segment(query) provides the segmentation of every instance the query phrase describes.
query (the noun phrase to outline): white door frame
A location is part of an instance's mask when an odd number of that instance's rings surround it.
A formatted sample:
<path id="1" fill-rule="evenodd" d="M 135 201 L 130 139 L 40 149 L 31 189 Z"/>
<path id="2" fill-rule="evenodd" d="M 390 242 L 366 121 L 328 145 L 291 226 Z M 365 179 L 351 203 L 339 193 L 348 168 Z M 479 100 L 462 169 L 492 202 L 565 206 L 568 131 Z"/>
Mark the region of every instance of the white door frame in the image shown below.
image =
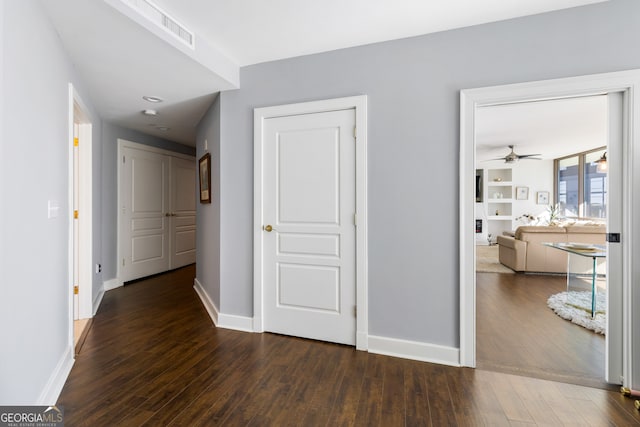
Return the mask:
<path id="1" fill-rule="evenodd" d="M 640 205 L 640 155 L 640 122 L 640 70 L 618 72 L 465 90 L 461 91 L 460 144 L 460 305 L 460 366 L 476 366 L 476 303 L 474 221 L 475 189 L 475 111 L 477 107 L 530 100 L 592 95 L 616 92 L 622 92 L 625 98 L 622 158 L 623 179 L 622 234 L 622 284 L 623 300 L 621 309 L 624 328 L 621 335 L 623 385 L 640 387 L 640 367 L 636 366 L 636 377 L 634 377 L 632 354 L 640 354 L 640 328 L 633 328 L 640 320 L 640 314 L 632 312 L 632 306 L 640 307 L 640 289 L 633 287 L 633 278 L 640 278 L 640 266 L 632 261 L 640 254 Z"/>
<path id="2" fill-rule="evenodd" d="M 277 106 L 258 108 L 254 110 L 254 271 L 254 301 L 253 328 L 254 332 L 264 332 L 263 311 L 263 198 L 263 126 L 266 119 L 291 115 L 306 114 L 349 109 L 355 109 L 355 116 L 357 133 L 356 142 L 356 300 L 357 307 L 356 320 L 356 349 L 361 350 L 368 350 L 368 284 L 367 216 L 367 95 L 357 96 Z"/>
<path id="3" fill-rule="evenodd" d="M 93 298 L 93 253 L 92 174 L 92 125 L 89 110 L 73 86 L 69 83 L 68 92 L 69 107 L 68 116 L 69 138 L 68 142 L 69 152 L 69 198 L 68 202 L 69 222 L 69 277 L 70 323 L 70 342 L 73 346 L 74 294 L 73 290 L 74 264 L 74 248 L 75 242 L 73 230 L 74 164 L 74 123 L 78 123 L 79 153 L 79 169 L 78 173 L 81 179 L 79 183 L 78 226 L 79 238 L 78 242 L 80 255 L 78 277 L 79 294 L 78 298 L 79 308 L 78 318 L 82 319 L 94 317 Z"/>

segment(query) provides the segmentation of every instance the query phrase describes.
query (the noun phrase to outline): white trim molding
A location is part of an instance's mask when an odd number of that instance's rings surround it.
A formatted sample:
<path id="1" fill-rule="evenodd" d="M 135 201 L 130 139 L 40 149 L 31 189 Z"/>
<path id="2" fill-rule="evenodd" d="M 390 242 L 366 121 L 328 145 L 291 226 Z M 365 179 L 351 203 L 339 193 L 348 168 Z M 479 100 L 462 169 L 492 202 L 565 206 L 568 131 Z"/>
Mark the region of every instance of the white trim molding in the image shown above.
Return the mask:
<path id="1" fill-rule="evenodd" d="M 253 327 L 253 318 L 249 317 L 219 313 L 218 318 L 218 322 L 217 326 L 220 328 L 228 329 L 246 332 L 254 332 Z"/>
<path id="2" fill-rule="evenodd" d="M 460 238 L 460 366 L 476 366 L 476 293 L 474 256 L 475 250 L 474 227 L 475 187 L 475 112 L 477 107 L 528 101 L 616 93 L 624 95 L 622 165 L 623 172 L 622 193 L 623 203 L 621 240 L 622 258 L 622 327 L 621 342 L 608 342 L 610 348 L 619 349 L 622 354 L 622 381 L 625 386 L 636 388 L 640 386 L 640 311 L 631 308 L 640 306 L 640 263 L 634 262 L 640 255 L 640 131 L 640 75 L 640 69 L 617 72 L 465 90 L 461 91 L 460 134 Z M 617 340 L 609 336 L 608 340 Z"/>
<path id="3" fill-rule="evenodd" d="M 218 309 L 213 301 L 209 297 L 209 296 L 204 288 L 196 277 L 194 280 L 194 289 L 199 297 L 211 319 L 215 326 L 218 326 L 219 313 Z"/>
<path id="4" fill-rule="evenodd" d="M 100 306 L 104 296 L 105 292 L 104 287 L 103 287 L 94 298 L 92 308 L 92 315 L 95 316 Z"/>
<path id="5" fill-rule="evenodd" d="M 356 327 L 356 349 L 367 350 L 368 322 L 368 258 L 367 235 L 367 95 L 361 95 L 341 98 L 260 108 L 254 109 L 254 247 L 254 309 L 253 332 L 263 332 L 263 270 L 262 259 L 263 237 L 262 228 L 263 184 L 262 175 L 263 155 L 262 144 L 263 122 L 269 118 L 300 114 L 306 114 L 351 109 L 355 109 L 355 116 L 357 133 L 356 142 L 356 213 L 357 217 L 356 238 L 356 302 L 357 306 Z"/>
<path id="6" fill-rule="evenodd" d="M 62 356 L 37 400 L 37 405 L 44 405 L 48 406 L 55 405 L 74 364 L 75 360 L 73 356 L 74 352 L 74 346 L 72 341 L 71 345 L 66 347 L 66 350 Z"/>
<path id="7" fill-rule="evenodd" d="M 368 339 L 369 352 L 378 354 L 445 365 L 459 367 L 460 350 L 457 348 L 443 346 L 421 342 L 412 341 L 376 336 L 369 336 Z"/>
<path id="8" fill-rule="evenodd" d="M 246 332 L 254 332 L 253 323 L 253 319 L 249 317 L 220 313 L 214 302 L 210 298 L 206 291 L 198 279 L 194 279 L 194 288 L 215 326 L 219 328 L 228 329 Z"/>
<path id="9" fill-rule="evenodd" d="M 103 283 L 103 288 L 105 292 L 118 288 L 123 286 L 123 282 L 117 278 L 113 278 L 113 279 L 108 280 Z"/>

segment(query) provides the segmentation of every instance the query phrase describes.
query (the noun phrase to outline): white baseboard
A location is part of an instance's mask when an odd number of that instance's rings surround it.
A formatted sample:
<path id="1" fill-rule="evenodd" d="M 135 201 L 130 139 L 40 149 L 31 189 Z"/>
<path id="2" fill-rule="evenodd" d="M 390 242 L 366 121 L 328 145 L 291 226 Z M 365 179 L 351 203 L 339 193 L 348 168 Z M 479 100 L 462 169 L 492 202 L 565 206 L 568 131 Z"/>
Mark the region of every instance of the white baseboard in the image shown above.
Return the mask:
<path id="1" fill-rule="evenodd" d="M 375 336 L 368 336 L 368 351 L 372 353 L 439 364 L 451 366 L 460 366 L 459 360 L 460 352 L 458 348 L 447 347 L 433 344 Z"/>
<path id="2" fill-rule="evenodd" d="M 121 287 L 123 286 L 123 282 L 117 278 L 113 278 L 115 279 L 108 280 L 103 283 L 103 286 L 104 292 Z"/>
<path id="3" fill-rule="evenodd" d="M 368 338 L 369 338 L 367 333 L 365 332 L 356 332 L 356 350 L 363 351 L 368 351 L 368 345 L 369 347 Z"/>
<path id="4" fill-rule="evenodd" d="M 194 280 L 194 288 L 215 326 L 218 326 L 219 311 L 213 302 L 209 297 L 202 285 L 196 277 Z"/>
<path id="5" fill-rule="evenodd" d="M 74 352 L 73 346 L 71 344 L 67 349 L 61 358 L 40 395 L 38 399 L 37 405 L 48 406 L 55 405 L 71 370 L 75 360 L 73 356 Z"/>
<path id="6" fill-rule="evenodd" d="M 379 354 L 402 358 L 459 367 L 460 352 L 458 348 L 447 347 L 433 344 L 382 337 L 363 334 L 359 334 L 357 342 L 363 345 L 358 345 L 357 349 Z M 220 312 L 208 295 L 200 282 L 195 278 L 194 283 L 195 290 L 216 327 L 254 333 L 253 318 L 249 317 L 225 314 Z"/>
<path id="7" fill-rule="evenodd" d="M 103 298 L 105 293 L 104 286 L 103 284 L 103 288 L 99 291 L 97 296 L 94 298 L 93 302 L 93 306 L 92 317 L 93 315 L 94 317 L 98 310 Z"/>
<path id="8" fill-rule="evenodd" d="M 254 318 L 220 313 L 214 302 L 210 298 L 202 285 L 197 278 L 194 281 L 194 288 L 201 300 L 204 306 L 216 327 L 247 332 L 254 332 L 253 327 L 253 319 Z"/>
<path id="9" fill-rule="evenodd" d="M 253 317 L 248 317 L 235 315 L 231 315 L 220 313 L 218 320 L 219 320 L 218 327 L 228 329 L 230 329 L 247 332 L 254 332 L 253 325 Z"/>

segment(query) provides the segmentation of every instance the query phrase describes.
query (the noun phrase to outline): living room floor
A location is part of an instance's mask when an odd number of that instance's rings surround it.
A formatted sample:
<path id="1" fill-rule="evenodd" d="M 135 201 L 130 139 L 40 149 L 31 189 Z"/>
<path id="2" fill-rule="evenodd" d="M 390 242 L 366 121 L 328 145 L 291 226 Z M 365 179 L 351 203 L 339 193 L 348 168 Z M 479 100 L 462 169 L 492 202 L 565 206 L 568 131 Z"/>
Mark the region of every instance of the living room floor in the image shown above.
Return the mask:
<path id="1" fill-rule="evenodd" d="M 478 272 L 476 281 L 477 327 L 476 347 L 477 368 L 604 389 L 618 389 L 604 381 L 605 354 L 605 337 L 598 334 L 560 318 L 546 304 L 548 297 L 556 293 L 566 290 L 566 277 L 562 275 L 507 274 Z"/>

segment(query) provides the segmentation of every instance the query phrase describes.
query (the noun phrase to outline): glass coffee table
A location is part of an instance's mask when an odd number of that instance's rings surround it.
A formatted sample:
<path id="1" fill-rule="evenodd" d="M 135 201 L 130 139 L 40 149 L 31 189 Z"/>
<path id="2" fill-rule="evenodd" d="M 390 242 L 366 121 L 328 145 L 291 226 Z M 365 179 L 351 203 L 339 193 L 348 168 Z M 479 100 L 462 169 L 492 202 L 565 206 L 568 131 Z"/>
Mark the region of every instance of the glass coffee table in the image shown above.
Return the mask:
<path id="1" fill-rule="evenodd" d="M 567 271 L 567 292 L 573 289 L 584 290 L 586 285 L 587 290 L 591 290 L 591 317 L 594 318 L 596 311 L 596 284 L 598 273 L 598 262 L 606 259 L 606 247 L 603 245 L 576 243 L 544 243 L 542 245 L 564 251 L 568 253 Z"/>

